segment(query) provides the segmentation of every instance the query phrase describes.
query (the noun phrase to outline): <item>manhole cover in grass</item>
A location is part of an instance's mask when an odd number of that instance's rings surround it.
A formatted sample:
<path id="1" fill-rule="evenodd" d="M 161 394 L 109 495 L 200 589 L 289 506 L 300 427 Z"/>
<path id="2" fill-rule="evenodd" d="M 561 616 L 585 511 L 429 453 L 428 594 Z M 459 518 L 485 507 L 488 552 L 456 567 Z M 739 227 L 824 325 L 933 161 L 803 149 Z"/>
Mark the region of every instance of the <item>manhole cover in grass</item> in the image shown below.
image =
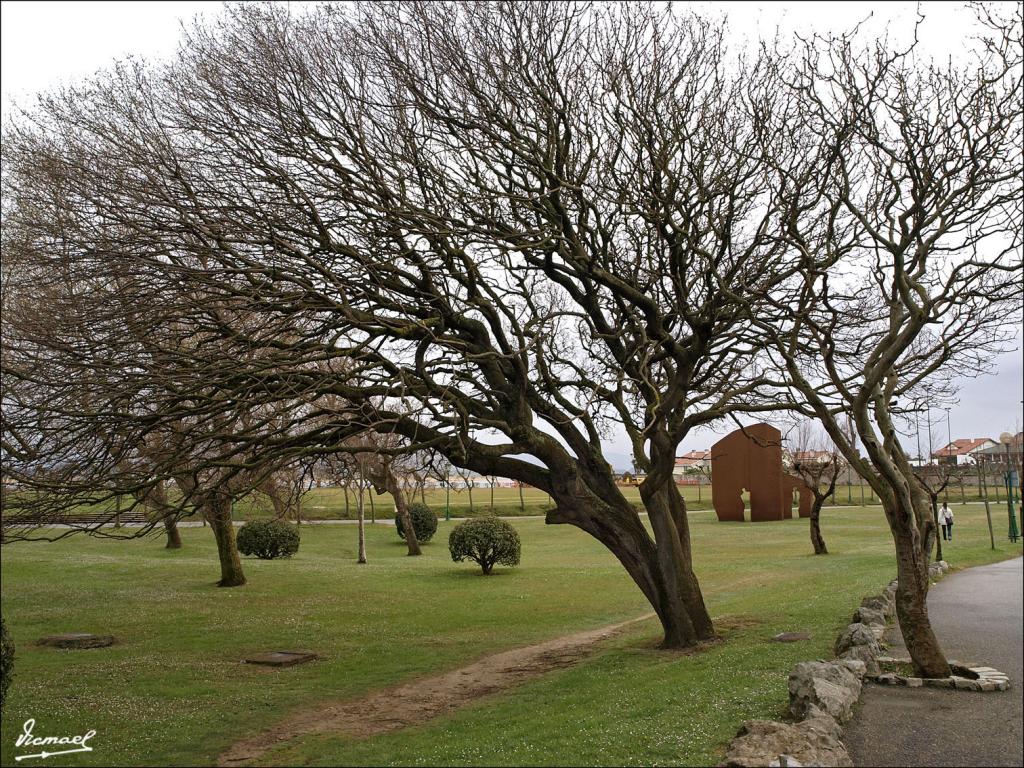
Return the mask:
<path id="1" fill-rule="evenodd" d="M 256 654 L 245 658 L 244 663 L 258 664 L 272 666 L 289 666 L 308 662 L 316 659 L 317 655 L 311 651 L 305 650 L 294 650 L 292 651 L 275 651 Z"/>
<path id="2" fill-rule="evenodd" d="M 110 635 L 98 635 L 90 633 L 65 633 L 42 637 L 37 641 L 37 645 L 67 649 L 85 649 L 106 647 L 114 644 L 115 638 Z"/>
<path id="3" fill-rule="evenodd" d="M 810 634 L 805 632 L 784 632 L 777 635 L 772 638 L 773 641 L 785 643 L 792 642 L 803 641 L 811 639 Z"/>

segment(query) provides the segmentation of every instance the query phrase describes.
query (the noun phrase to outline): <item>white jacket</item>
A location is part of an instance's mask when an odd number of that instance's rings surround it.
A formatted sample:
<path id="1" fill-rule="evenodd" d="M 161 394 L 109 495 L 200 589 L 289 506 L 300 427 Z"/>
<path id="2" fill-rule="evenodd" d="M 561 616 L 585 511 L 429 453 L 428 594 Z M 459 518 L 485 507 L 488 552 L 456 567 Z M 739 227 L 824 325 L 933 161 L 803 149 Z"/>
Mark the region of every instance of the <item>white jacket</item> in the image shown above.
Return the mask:
<path id="1" fill-rule="evenodd" d="M 944 505 L 939 511 L 940 523 L 943 524 L 951 524 L 954 522 L 954 518 L 952 510 L 947 506 Z"/>

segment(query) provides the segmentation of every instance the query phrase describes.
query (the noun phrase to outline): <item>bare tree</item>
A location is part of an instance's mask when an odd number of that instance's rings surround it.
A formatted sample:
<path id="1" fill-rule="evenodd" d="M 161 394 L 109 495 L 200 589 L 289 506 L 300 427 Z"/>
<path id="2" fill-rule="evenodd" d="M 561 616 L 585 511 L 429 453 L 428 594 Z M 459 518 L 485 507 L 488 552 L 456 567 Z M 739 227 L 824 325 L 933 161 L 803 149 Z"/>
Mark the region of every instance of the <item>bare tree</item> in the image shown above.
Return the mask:
<path id="1" fill-rule="evenodd" d="M 122 268 L 133 275 L 114 306 L 96 307 L 90 321 L 115 316 L 123 304 L 150 307 L 150 319 L 187 317 L 202 343 L 185 345 L 137 378 L 162 383 L 149 411 L 127 420 L 136 435 L 184 412 L 198 424 L 189 456 L 239 477 L 247 465 L 272 467 L 301 455 L 328 455 L 367 431 L 402 436 L 405 450 L 431 449 L 477 475 L 513 478 L 549 493 L 555 504 L 546 522 L 575 525 L 598 539 L 616 556 L 657 612 L 669 647 L 690 646 L 715 634 L 693 566 L 685 501 L 671 477 L 677 445 L 694 429 L 735 412 L 772 410 L 766 391 L 779 377 L 759 352 L 769 322 L 777 356 L 806 350 L 806 322 L 778 325 L 779 314 L 806 315 L 800 300 L 780 300 L 779 291 L 819 273 L 813 260 L 836 252 L 793 247 L 801 228 L 830 220 L 807 202 L 827 200 L 821 193 L 793 195 L 794 180 L 776 169 L 833 168 L 833 147 L 808 152 L 817 113 L 777 83 L 772 53 L 744 62 L 726 53 L 723 26 L 651 5 L 359 3 L 319 7 L 298 18 L 267 4 L 232 6 L 214 25 L 190 29 L 176 60 L 162 68 L 126 64 L 84 86 L 44 97 L 28 119 L 14 120 L 4 134 L 5 185 L 35 253 L 103 281 Z M 618 424 L 630 439 L 651 532 L 617 485 L 601 437 Z M 266 430 L 268 415 L 299 401 L 286 430 Z M 345 414 L 323 419 L 325 395 L 346 400 Z M 265 415 L 246 425 L 237 416 L 243 405 Z M 341 361 L 345 377 L 324 364 Z"/>
<path id="2" fill-rule="evenodd" d="M 1021 7 L 1017 5 L 1004 20 L 981 8 L 977 58 L 966 66 L 923 61 L 913 43 L 908 50 L 894 51 L 882 40 L 862 44 L 857 34 L 804 41 L 779 68 L 779 82 L 763 109 L 786 119 L 764 122 L 765 158 L 775 158 L 777 146 L 801 145 L 801 163 L 775 163 L 776 182 L 789 200 L 789 213 L 779 233 L 802 258 L 804 277 L 785 302 L 788 321 L 761 323 L 767 339 L 805 413 L 820 420 L 836 448 L 879 497 L 896 546 L 898 579 L 897 614 L 916 671 L 925 677 L 947 676 L 950 670 L 931 627 L 927 611 L 928 559 L 934 523 L 923 488 L 916 480 L 896 427 L 897 421 L 926 404 L 924 386 L 932 384 L 932 398 L 942 398 L 941 385 L 988 369 L 993 353 L 1006 348 L 1020 320 L 1022 203 L 1021 184 Z M 849 417 L 856 439 L 842 428 Z"/>
<path id="3" fill-rule="evenodd" d="M 102 275 L 116 263 L 130 267 L 161 312 L 198 318 L 218 343 L 191 347 L 163 363 L 160 378 L 174 381 L 156 414 L 187 407 L 203 421 L 241 403 L 273 409 L 297 396 L 312 405 L 323 394 L 343 396 L 354 412 L 331 432 L 314 419 L 273 436 L 255 427 L 222 429 L 205 461 L 257 454 L 282 462 L 303 451 L 327 452 L 367 429 L 404 437 L 412 450 L 429 448 L 482 475 L 509 477 L 549 492 L 557 505 L 546 520 L 575 525 L 596 537 L 614 553 L 660 615 L 667 646 L 687 646 L 714 635 L 692 563 L 685 502 L 670 478 L 676 445 L 693 429 L 737 408 L 762 409 L 752 398 L 762 381 L 750 332 L 751 305 L 766 307 L 771 288 L 796 270 L 772 232 L 778 209 L 759 168 L 757 124 L 743 105 L 764 72 L 727 58 L 719 25 L 646 6 L 439 4 L 325 6 L 297 19 L 272 6 L 235 6 L 213 27 L 191 29 L 175 62 L 162 71 L 125 65 L 88 85 L 43 99 L 38 110 L 6 131 L 4 160 L 14 196 L 43 228 L 32 248 Z M 602 432 L 621 423 L 647 476 L 640 489 L 654 537 L 617 487 L 601 446 Z M 317 363 L 345 359 L 357 368 L 358 385 L 340 382 Z M 258 325 L 223 321 L 224 308 L 259 316 Z"/>
<path id="4" fill-rule="evenodd" d="M 837 450 L 824 435 L 817 433 L 812 423 L 804 421 L 787 437 L 788 447 L 789 471 L 802 480 L 813 496 L 810 511 L 809 525 L 811 542 L 815 554 L 828 554 L 827 546 L 820 531 L 820 518 L 821 510 L 826 500 L 834 495 L 836 485 L 839 474 L 847 467 Z"/>
<path id="5" fill-rule="evenodd" d="M 218 344 L 202 327 L 208 320 L 240 329 L 254 320 L 252 312 L 233 312 L 222 304 L 207 306 L 203 315 L 185 311 L 198 297 L 189 294 L 184 305 L 157 301 L 144 281 L 122 262 L 102 266 L 90 258 L 77 262 L 37 246 L 46 224 L 40 224 L 23 198 L 5 222 L 4 262 L 16 264 L 19 281 L 6 308 L 4 330 L 3 446 L 5 470 L 31 492 L 5 504 L 5 541 L 40 538 L 50 540 L 81 532 L 102 536 L 134 537 L 145 535 L 162 522 L 170 549 L 181 545 L 176 518 L 198 512 L 214 532 L 221 566 L 220 587 L 245 584 L 231 513 L 234 500 L 261 485 L 295 458 L 262 456 L 232 443 L 233 435 L 276 434 L 287 426 L 280 416 L 297 404 L 280 400 L 271 405 L 226 399 L 209 387 L 199 386 L 182 399 L 175 378 L 175 361 L 189 360 L 197 347 Z M 150 522 L 134 530 L 120 528 L 121 515 L 136 509 L 151 510 Z M 204 414 L 194 405 L 207 399 L 220 404 Z M 178 489 L 173 501 L 168 488 L 172 483 Z"/>
<path id="6" fill-rule="evenodd" d="M 366 435 L 366 442 L 375 449 L 376 455 L 372 461 L 367 462 L 369 476 L 378 493 L 388 492 L 394 501 L 396 526 L 401 521 L 409 556 L 419 556 L 422 552 L 411 519 L 408 508 L 407 490 L 403 482 L 404 478 L 398 475 L 403 469 L 402 456 L 389 455 L 381 450 L 384 446 L 395 446 L 403 441 L 392 435 Z"/>
<path id="7" fill-rule="evenodd" d="M 468 494 L 470 511 L 471 517 L 474 512 L 473 493 L 473 489 L 475 485 L 476 475 L 468 469 L 464 469 L 460 467 L 455 467 L 455 472 L 461 480 Z"/>

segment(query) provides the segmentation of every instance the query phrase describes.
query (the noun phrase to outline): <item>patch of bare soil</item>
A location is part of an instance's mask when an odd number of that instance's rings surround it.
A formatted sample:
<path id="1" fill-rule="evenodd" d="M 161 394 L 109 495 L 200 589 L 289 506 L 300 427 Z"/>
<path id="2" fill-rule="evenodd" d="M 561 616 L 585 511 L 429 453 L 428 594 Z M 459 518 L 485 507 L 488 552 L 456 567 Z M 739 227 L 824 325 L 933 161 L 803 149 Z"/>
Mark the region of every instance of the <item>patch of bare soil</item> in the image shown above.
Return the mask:
<path id="1" fill-rule="evenodd" d="M 527 680 L 557 669 L 572 666 L 590 653 L 595 644 L 616 634 L 628 625 L 653 617 L 653 613 L 629 621 L 567 636 L 485 657 L 469 665 L 436 676 L 414 680 L 398 686 L 374 692 L 358 699 L 325 704 L 295 713 L 267 731 L 237 742 L 218 758 L 219 766 L 234 766 L 259 758 L 276 745 L 301 736 L 327 733 L 364 738 L 422 723 L 457 709 L 476 699 L 511 688 Z"/>

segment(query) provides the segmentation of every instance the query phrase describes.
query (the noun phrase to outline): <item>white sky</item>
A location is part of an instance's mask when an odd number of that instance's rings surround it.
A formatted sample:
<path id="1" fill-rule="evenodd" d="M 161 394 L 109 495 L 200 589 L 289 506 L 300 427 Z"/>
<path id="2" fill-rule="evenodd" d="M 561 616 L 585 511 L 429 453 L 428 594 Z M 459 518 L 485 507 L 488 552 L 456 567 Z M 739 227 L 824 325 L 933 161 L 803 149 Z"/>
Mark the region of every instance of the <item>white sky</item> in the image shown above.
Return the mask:
<path id="1" fill-rule="evenodd" d="M 198 14 L 218 14 L 222 4 L 217 2 L 35 2 L 6 0 L 0 4 L 0 111 L 5 119 L 13 102 L 28 106 L 36 92 L 87 76 L 118 58 L 129 56 L 156 59 L 174 54 L 181 24 Z M 937 58 L 962 57 L 970 41 L 972 15 L 962 4 L 941 2 L 798 2 L 676 3 L 677 8 L 692 8 L 703 13 L 727 15 L 737 40 L 755 41 L 761 36 L 772 36 L 777 28 L 783 35 L 847 29 L 863 20 L 868 30 L 901 41 L 909 39 L 918 6 L 926 18 L 920 30 L 922 51 Z M 953 438 L 987 436 L 998 439 L 1000 432 L 1020 429 L 1024 383 L 1024 362 L 1020 350 L 1001 356 L 997 362 L 998 375 L 965 381 L 959 404 L 950 414 Z M 628 444 L 618 439 L 609 448 L 609 457 L 617 468 L 629 468 Z M 718 438 L 707 431 L 687 437 L 682 450 L 707 447 Z M 945 412 L 933 411 L 934 442 L 946 441 Z M 290 5 L 297 14 L 306 3 L 295 1 Z"/>

